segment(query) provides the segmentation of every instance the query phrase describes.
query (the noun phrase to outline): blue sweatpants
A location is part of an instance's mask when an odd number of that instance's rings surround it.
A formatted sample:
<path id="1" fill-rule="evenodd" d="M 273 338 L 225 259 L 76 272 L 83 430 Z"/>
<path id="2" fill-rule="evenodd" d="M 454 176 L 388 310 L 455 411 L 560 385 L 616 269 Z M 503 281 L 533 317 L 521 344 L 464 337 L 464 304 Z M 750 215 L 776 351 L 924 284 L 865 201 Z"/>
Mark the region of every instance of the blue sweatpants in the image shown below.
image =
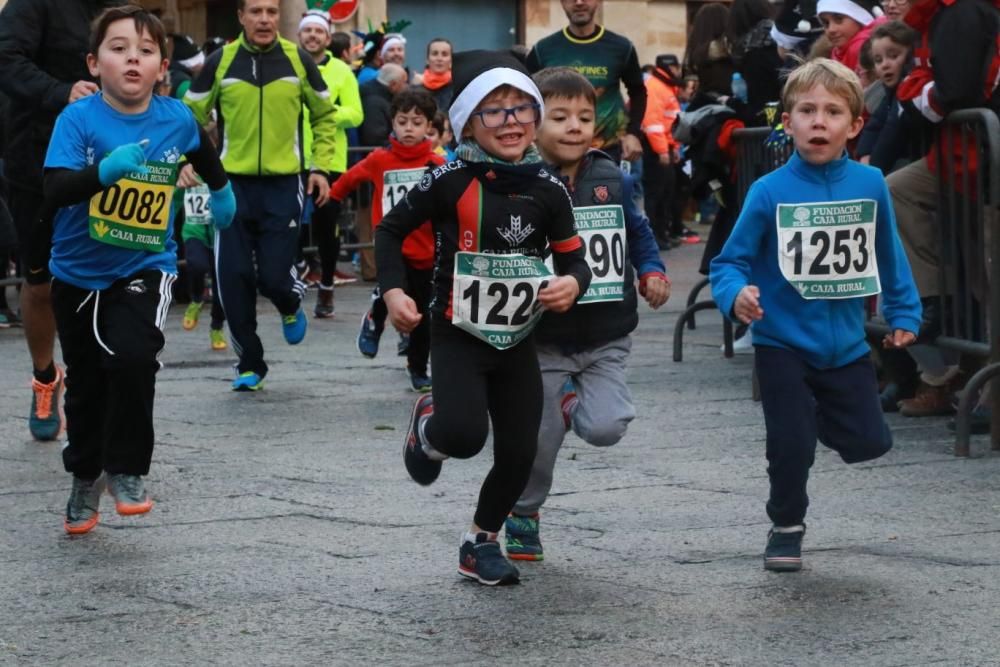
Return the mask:
<path id="1" fill-rule="evenodd" d="M 776 347 L 755 346 L 755 361 L 766 427 L 766 451 L 770 484 L 770 497 L 765 508 L 768 515 L 776 526 L 798 525 L 804 521 L 809 501 L 806 489 L 809 470 L 814 461 L 817 439 L 835 452 L 848 464 L 876 459 L 892 449 L 892 437 L 881 410 L 874 366 L 867 355 L 841 367 L 821 369 L 810 366 L 796 353 Z"/>
<path id="2" fill-rule="evenodd" d="M 238 372 L 252 371 L 264 378 L 268 370 L 261 341 L 257 335 L 256 296 L 258 291 L 272 302 L 282 316 L 296 314 L 307 286 L 298 279 L 295 267 L 304 194 L 303 183 L 300 175 L 258 177 L 230 176 L 237 204 L 237 211 L 231 226 L 217 233 L 215 248 L 216 271 L 219 284 L 219 294 L 235 350 L 239 356 Z"/>

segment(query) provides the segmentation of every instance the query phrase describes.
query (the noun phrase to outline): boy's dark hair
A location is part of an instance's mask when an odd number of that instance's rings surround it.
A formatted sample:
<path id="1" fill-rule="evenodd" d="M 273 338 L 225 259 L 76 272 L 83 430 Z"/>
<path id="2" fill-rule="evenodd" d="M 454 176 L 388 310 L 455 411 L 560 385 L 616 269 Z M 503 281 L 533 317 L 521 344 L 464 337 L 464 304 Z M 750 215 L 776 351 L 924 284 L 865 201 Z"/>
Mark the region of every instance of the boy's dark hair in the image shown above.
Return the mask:
<path id="1" fill-rule="evenodd" d="M 446 114 L 442 111 L 438 110 L 431 121 L 431 125 L 438 133 L 438 134 L 443 136 L 447 128 L 448 119 Z"/>
<path id="2" fill-rule="evenodd" d="M 912 50 L 919 36 L 918 33 L 906 24 L 899 20 L 895 20 L 878 25 L 872 32 L 866 44 L 870 50 L 870 45 L 876 38 L 888 38 L 892 41 L 905 47 Z"/>
<path id="3" fill-rule="evenodd" d="M 874 72 L 875 66 L 872 53 L 872 39 L 867 39 L 862 45 L 860 50 L 858 59 L 859 67 L 867 73 L 871 73 Z"/>
<path id="4" fill-rule="evenodd" d="M 133 5 L 109 8 L 97 17 L 92 24 L 89 48 L 91 54 L 97 54 L 111 24 L 122 19 L 133 19 L 136 31 L 140 36 L 145 31 L 159 46 L 161 58 L 167 58 L 166 31 L 160 20 L 150 12 L 140 7 Z"/>
<path id="5" fill-rule="evenodd" d="M 427 44 L 426 53 L 426 57 L 429 57 L 431 45 L 435 43 L 446 43 L 449 47 L 452 52 L 454 52 L 454 48 L 452 43 L 449 39 L 442 37 L 435 37 L 430 40 Z"/>
<path id="6" fill-rule="evenodd" d="M 438 110 L 437 105 L 433 97 L 429 93 L 422 91 L 410 89 L 405 89 L 394 95 L 390 108 L 390 117 L 394 117 L 398 113 L 404 113 L 415 110 L 427 118 L 428 122 L 432 122 Z"/>
<path id="7" fill-rule="evenodd" d="M 335 58 L 341 58 L 345 50 L 349 50 L 351 47 L 351 35 L 345 32 L 338 31 L 331 34 L 330 50 Z"/>
<path id="8" fill-rule="evenodd" d="M 543 100 L 552 97 L 558 97 L 570 99 L 583 96 L 596 109 L 596 92 L 589 80 L 575 70 L 569 67 L 549 67 L 541 70 L 533 75 L 533 80 L 539 89 Z"/>

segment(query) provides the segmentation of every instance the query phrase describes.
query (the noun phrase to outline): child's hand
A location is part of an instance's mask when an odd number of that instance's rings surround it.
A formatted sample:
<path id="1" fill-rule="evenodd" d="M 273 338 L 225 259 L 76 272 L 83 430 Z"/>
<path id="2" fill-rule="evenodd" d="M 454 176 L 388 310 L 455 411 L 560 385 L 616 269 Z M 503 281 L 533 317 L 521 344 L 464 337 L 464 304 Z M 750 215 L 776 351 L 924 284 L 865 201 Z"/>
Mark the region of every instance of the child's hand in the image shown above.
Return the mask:
<path id="1" fill-rule="evenodd" d="M 317 172 L 313 172 L 309 174 L 307 184 L 307 194 L 311 196 L 315 194 L 314 201 L 317 208 L 321 207 L 327 203 L 329 190 L 330 189 L 329 182 L 325 174 Z"/>
<path id="2" fill-rule="evenodd" d="M 410 333 L 419 324 L 423 317 L 419 312 L 415 302 L 401 288 L 394 288 L 386 292 L 383 296 L 391 323 L 399 332 Z"/>
<path id="3" fill-rule="evenodd" d="M 749 324 L 753 321 L 763 319 L 764 312 L 759 303 L 760 292 L 758 287 L 753 285 L 747 285 L 738 294 L 733 307 L 733 311 L 737 319 L 745 324 Z"/>
<path id="4" fill-rule="evenodd" d="M 111 185 L 130 173 L 149 173 L 145 166 L 146 158 L 142 145 L 138 143 L 130 143 L 118 147 L 98 163 L 99 181 L 106 187 Z"/>
<path id="5" fill-rule="evenodd" d="M 896 329 L 890 334 L 886 334 L 882 342 L 884 348 L 904 348 L 912 344 L 916 341 L 916 336 L 911 332 L 900 329 Z"/>
<path id="6" fill-rule="evenodd" d="M 665 277 L 658 274 L 647 274 L 640 278 L 638 290 L 640 294 L 651 308 L 655 310 L 667 302 L 671 293 L 671 284 Z"/>
<path id="7" fill-rule="evenodd" d="M 567 311 L 574 303 L 580 292 L 579 284 L 573 276 L 557 276 L 548 280 L 538 292 L 538 301 L 547 309 L 559 313 Z"/>
<path id="8" fill-rule="evenodd" d="M 194 169 L 192 165 L 189 163 L 183 166 L 178 174 L 177 187 L 180 188 L 190 188 L 195 187 L 201 183 L 201 181 Z"/>

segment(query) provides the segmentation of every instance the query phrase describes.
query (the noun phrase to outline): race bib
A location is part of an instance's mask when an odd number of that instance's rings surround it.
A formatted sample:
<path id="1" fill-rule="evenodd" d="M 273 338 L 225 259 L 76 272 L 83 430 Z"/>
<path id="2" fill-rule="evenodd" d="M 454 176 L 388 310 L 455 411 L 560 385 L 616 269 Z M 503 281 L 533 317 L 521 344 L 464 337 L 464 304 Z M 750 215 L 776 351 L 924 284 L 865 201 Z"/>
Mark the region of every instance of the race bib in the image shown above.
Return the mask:
<path id="1" fill-rule="evenodd" d="M 544 312 L 537 300 L 537 294 L 541 287 L 552 275 L 541 259 L 518 255 L 498 255 L 464 252 L 458 252 L 455 256 L 452 314 L 452 324 L 501 350 L 515 346 L 529 335 Z"/>
<path id="2" fill-rule="evenodd" d="M 861 297 L 877 294 L 881 291 L 875 251 L 877 204 L 874 200 L 860 199 L 847 201 L 801 204 L 779 204 L 777 209 L 778 255 L 779 266 L 783 276 L 806 299 L 839 299 Z"/>
<path id="3" fill-rule="evenodd" d="M 394 170 L 385 172 L 383 176 L 382 206 L 383 214 L 387 213 L 405 197 L 409 190 L 419 183 L 425 171 L 424 167 L 413 169 Z"/>
<path id="4" fill-rule="evenodd" d="M 184 202 L 185 216 L 184 220 L 186 224 L 205 225 L 211 224 L 213 220 L 211 215 L 210 196 L 210 191 L 207 185 L 203 184 L 184 190 Z"/>
<path id="5" fill-rule="evenodd" d="M 620 205 L 603 205 L 574 208 L 576 228 L 585 248 L 586 258 L 592 272 L 592 280 L 588 289 L 578 300 L 578 304 L 621 301 L 623 297 L 625 284 L 625 263 L 626 259 L 625 244 L 625 223 L 623 210 Z"/>
<path id="6" fill-rule="evenodd" d="M 90 199 L 88 223 L 90 238 L 102 243 L 125 248 L 153 252 L 162 252 L 165 248 L 170 212 L 170 207 L 178 173 L 177 163 L 147 162 L 148 174 L 131 173 L 108 187 Z"/>

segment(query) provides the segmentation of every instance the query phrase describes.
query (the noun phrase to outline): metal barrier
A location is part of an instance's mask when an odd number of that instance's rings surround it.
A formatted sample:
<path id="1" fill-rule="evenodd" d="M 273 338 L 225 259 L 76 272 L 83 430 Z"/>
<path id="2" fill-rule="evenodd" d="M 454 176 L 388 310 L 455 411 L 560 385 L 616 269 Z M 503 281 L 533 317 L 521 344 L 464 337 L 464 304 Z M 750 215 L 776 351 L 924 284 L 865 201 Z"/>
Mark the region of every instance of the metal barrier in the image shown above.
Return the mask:
<path id="1" fill-rule="evenodd" d="M 1000 202 L 1000 123 L 995 113 L 987 109 L 969 109 L 953 112 L 942 122 L 935 150 L 938 166 L 938 207 L 936 220 L 940 236 L 939 296 L 934 297 L 941 316 L 941 332 L 933 340 L 933 345 L 985 360 L 987 364 L 968 381 L 956 415 L 956 439 L 954 450 L 955 456 L 969 456 L 970 416 L 980 391 L 990 379 L 1000 374 L 1000 297 L 1000 236 L 997 232 L 998 210 Z M 991 448 L 1000 451 L 1000 391 L 991 391 Z M 870 334 L 883 335 L 890 328 L 882 321 L 870 320 L 865 327 Z M 946 147 L 961 147 L 959 154 Z M 967 152 L 971 145 L 975 153 Z"/>
<path id="2" fill-rule="evenodd" d="M 754 181 L 783 165 L 791 154 L 793 149 L 790 142 L 782 142 L 772 146 L 765 143 L 772 130 L 768 126 L 758 128 L 742 128 L 734 131 L 732 137 L 737 146 L 736 175 L 737 194 L 736 217 L 741 208 L 747 193 Z M 685 327 L 692 329 L 696 328 L 695 317 L 696 313 L 705 310 L 717 309 L 716 303 L 710 299 L 697 301 L 698 294 L 709 284 L 709 278 L 704 278 L 694 286 L 688 296 L 686 309 L 679 317 L 675 325 L 673 344 L 673 359 L 676 363 L 683 360 L 683 336 Z M 724 357 L 729 358 L 733 357 L 733 323 L 727 318 L 723 318 Z"/>
<path id="3" fill-rule="evenodd" d="M 363 186 L 352 193 L 342 204 L 339 227 L 343 235 L 348 231 L 354 231 L 355 215 L 366 197 L 370 200 L 372 188 Z M 313 237 L 314 229 L 313 225 L 307 225 L 308 235 L 306 245 L 303 249 L 305 252 L 314 253 L 318 251 Z M 341 243 L 341 250 L 354 250 L 369 249 L 374 247 L 373 241 L 363 243 Z M 0 278 L 0 289 L 21 285 L 22 277 L 13 277 Z M 348 153 L 365 156 L 379 147 L 348 147 Z M 186 264 L 185 259 L 178 259 L 178 268 L 183 268 Z"/>

